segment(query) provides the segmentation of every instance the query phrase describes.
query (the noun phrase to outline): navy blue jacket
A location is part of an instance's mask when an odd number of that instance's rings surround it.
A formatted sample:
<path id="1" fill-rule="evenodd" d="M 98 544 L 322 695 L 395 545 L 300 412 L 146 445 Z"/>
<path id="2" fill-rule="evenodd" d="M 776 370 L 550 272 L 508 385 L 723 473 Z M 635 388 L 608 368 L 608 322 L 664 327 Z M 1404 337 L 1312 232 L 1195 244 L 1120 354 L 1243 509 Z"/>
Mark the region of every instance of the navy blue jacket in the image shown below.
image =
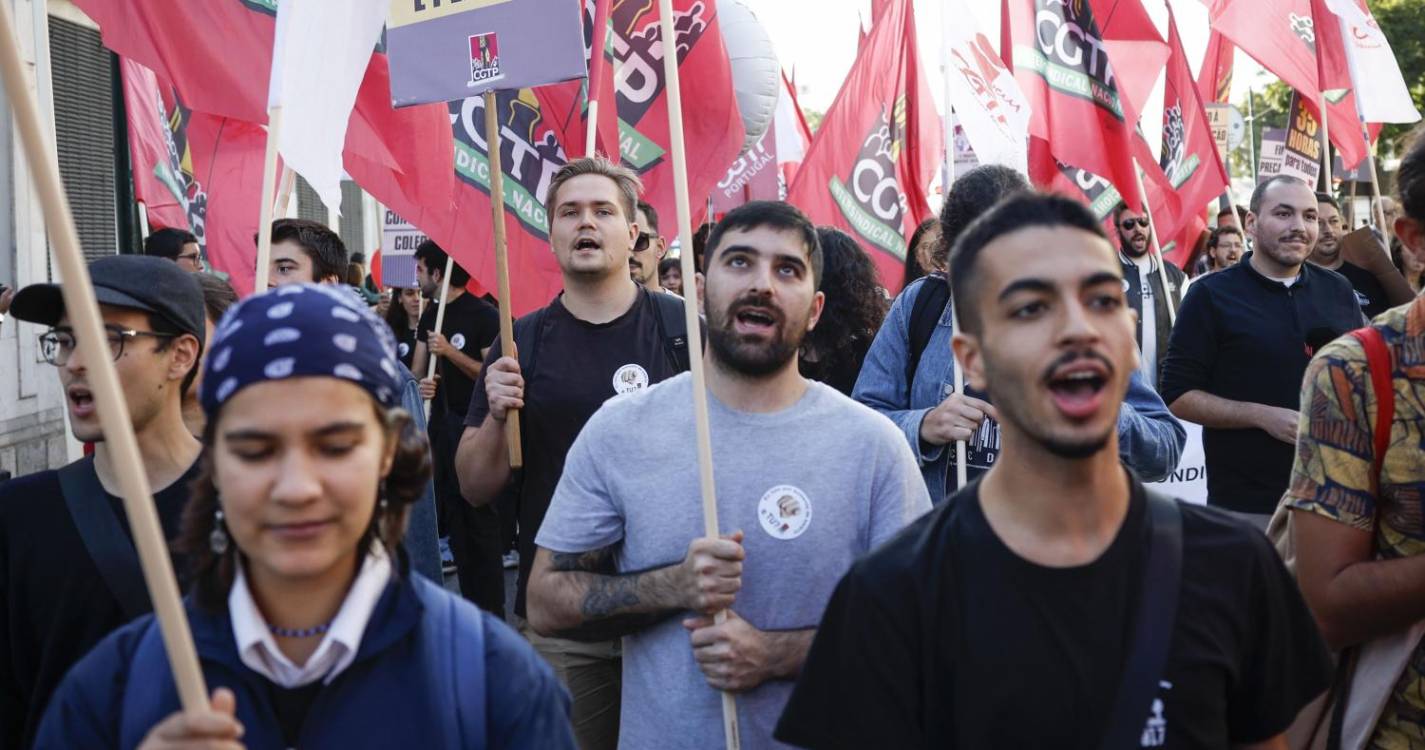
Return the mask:
<path id="1" fill-rule="evenodd" d="M 1250 264 L 1251 252 L 1234 266 L 1201 278 L 1191 285 L 1178 313 L 1160 377 L 1159 392 L 1169 406 L 1188 391 L 1199 390 L 1226 399 L 1298 410 L 1304 372 L 1315 350 L 1342 334 L 1366 324 L 1350 282 L 1337 273 L 1308 264 L 1302 265 L 1298 281 L 1290 288 L 1257 272 Z M 1203 432 L 1208 484 L 1208 504 L 1239 512 L 1270 515 L 1289 484 L 1295 448 L 1259 429 L 1223 429 L 1206 427 Z"/>
<path id="2" fill-rule="evenodd" d="M 575 749 L 568 717 L 569 699 L 547 664 L 509 627 L 419 576 L 395 577 L 376 605 L 354 662 L 319 692 L 302 726 L 298 747 L 308 750 L 363 747 Z M 150 614 L 109 635 L 66 676 L 44 716 L 36 742 L 36 748 L 135 748 L 155 725 L 181 708 L 155 619 Z M 208 613 L 188 602 L 188 614 L 208 690 L 226 686 L 236 694 L 237 718 L 246 729 L 242 741 L 249 748 L 285 748 L 270 697 L 273 684 L 241 663 L 227 613 Z"/>

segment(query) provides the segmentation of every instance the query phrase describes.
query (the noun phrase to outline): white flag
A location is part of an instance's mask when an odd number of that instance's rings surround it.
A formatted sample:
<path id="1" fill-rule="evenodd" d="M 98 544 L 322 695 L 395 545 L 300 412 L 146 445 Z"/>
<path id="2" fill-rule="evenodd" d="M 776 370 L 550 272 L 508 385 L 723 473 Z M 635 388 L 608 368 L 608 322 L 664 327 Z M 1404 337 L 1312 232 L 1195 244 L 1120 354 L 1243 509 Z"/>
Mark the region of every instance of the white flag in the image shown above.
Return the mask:
<path id="1" fill-rule="evenodd" d="M 288 166 L 307 181 L 319 195 L 329 211 L 339 215 L 341 198 L 342 154 L 350 114 L 389 9 L 389 0 L 279 0 L 268 106 L 283 108 L 278 136 L 278 150 Z"/>
<path id="2" fill-rule="evenodd" d="M 1407 123 L 1421 120 L 1421 115 L 1415 108 L 1407 86 L 1388 41 L 1373 17 L 1353 0 L 1324 0 L 1328 8 L 1338 17 L 1357 102 L 1362 118 L 1368 123 Z"/>
<path id="3" fill-rule="evenodd" d="M 954 111 L 962 128 L 981 164 L 1000 164 L 1027 174 L 1027 144 L 1030 107 L 1011 70 L 1007 68 L 987 37 L 981 31 L 975 15 L 965 0 L 947 0 L 942 7 L 946 75 L 947 103 Z"/>

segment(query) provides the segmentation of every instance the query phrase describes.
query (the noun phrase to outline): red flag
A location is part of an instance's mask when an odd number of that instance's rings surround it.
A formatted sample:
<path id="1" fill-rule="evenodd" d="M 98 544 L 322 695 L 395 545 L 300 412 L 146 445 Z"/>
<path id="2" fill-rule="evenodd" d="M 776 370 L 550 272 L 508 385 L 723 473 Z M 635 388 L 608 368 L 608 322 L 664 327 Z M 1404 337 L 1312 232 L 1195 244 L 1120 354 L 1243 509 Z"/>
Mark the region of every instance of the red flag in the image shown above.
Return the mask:
<path id="1" fill-rule="evenodd" d="M 77 0 L 81 9 L 100 25 L 104 42 L 108 47 L 147 66 L 171 82 L 186 104 L 196 111 L 264 124 L 275 29 L 275 12 L 256 3 L 227 0 L 176 3 L 165 0 Z M 348 125 L 343 164 L 362 187 L 387 206 L 413 221 L 428 212 L 432 222 L 448 226 L 452 223 L 453 153 L 446 108 L 438 104 L 392 110 L 385 52 L 377 50 L 371 60 Z M 222 43 L 204 44 L 193 41 L 220 36 Z M 437 237 L 438 228 L 421 227 Z"/>
<path id="2" fill-rule="evenodd" d="M 1338 148 L 1348 168 L 1357 165 L 1368 151 L 1360 127 L 1338 27 L 1334 37 L 1326 27 L 1335 26 L 1329 23 L 1314 24 L 1312 0 L 1211 0 L 1209 8 L 1211 26 L 1311 102 L 1315 111 L 1320 112 L 1320 101 L 1325 100 L 1326 120 L 1331 140 Z"/>
<path id="3" fill-rule="evenodd" d="M 183 174 L 170 125 L 170 114 L 160 90 L 160 85 L 153 71 L 127 58 L 120 58 L 120 69 L 123 86 L 135 199 L 145 204 L 148 223 L 155 227 L 171 227 L 189 229 L 192 225 L 188 217 L 187 176 Z"/>
<path id="4" fill-rule="evenodd" d="M 250 294 L 254 288 L 256 247 L 266 138 L 266 130 L 257 124 L 195 111 L 187 122 L 186 140 L 195 179 L 205 202 L 205 248 L 212 268 L 228 275 L 230 283 L 240 295 Z"/>
<path id="5" fill-rule="evenodd" d="M 673 0 L 680 79 L 684 91 L 691 93 L 682 100 L 688 179 L 693 225 L 699 224 L 706 212 L 706 200 L 740 151 L 746 135 L 733 93 L 730 63 L 722 39 L 714 0 Z M 610 10 L 621 162 L 639 173 L 645 186 L 645 198 L 662 216 L 676 216 L 663 63 L 664 52 L 657 10 L 652 3 L 616 2 Z M 566 153 L 582 153 L 584 133 L 569 126 L 574 99 L 566 88 L 560 96 L 559 87 L 541 87 L 534 92 L 553 115 L 548 117 Z M 552 97 L 546 89 L 556 89 Z"/>
<path id="6" fill-rule="evenodd" d="M 1153 204 L 1155 227 L 1161 242 L 1180 233 L 1207 204 L 1225 192 L 1228 182 L 1223 160 L 1217 149 L 1179 34 L 1174 16 L 1169 8 L 1169 46 L 1171 51 L 1165 78 L 1161 157 L 1157 161 L 1158 170 L 1148 170 L 1148 164 L 1143 164 L 1145 172 L 1155 171 L 1165 178 L 1167 191 L 1161 206 Z"/>
<path id="7" fill-rule="evenodd" d="M 905 237 L 931 213 L 926 192 L 943 153 L 940 125 L 928 87 L 919 68 L 912 1 L 894 0 L 883 13 L 821 124 L 789 193 L 788 201 L 803 209 L 815 223 L 834 225 L 861 239 L 879 268 L 882 283 L 892 292 L 898 291 L 906 249 Z"/>
<path id="8" fill-rule="evenodd" d="M 1051 184 L 1058 172 L 1052 160 L 1041 158 L 1046 155 L 1108 178 L 1122 190 L 1130 207 L 1140 208 L 1131 142 L 1135 122 L 1170 52 L 1138 0 L 1080 0 L 1069 4 L 1058 0 L 1006 0 L 1016 78 L 1030 103 L 1030 173 L 1036 184 Z M 1044 142 L 1048 148 L 1034 148 L 1035 140 Z M 1109 60 L 1132 61 L 1115 67 Z"/>
<path id="9" fill-rule="evenodd" d="M 614 41 L 610 29 L 610 12 L 614 0 L 586 0 L 584 7 L 586 58 L 588 62 L 588 78 L 584 81 L 574 81 L 537 87 L 533 90 L 547 121 L 554 130 L 567 153 L 574 157 L 585 156 L 588 104 L 590 100 L 598 101 L 595 150 L 604 155 L 619 154 L 620 130 L 614 81 Z M 595 49 L 601 50 L 602 54 L 594 54 Z"/>
<path id="10" fill-rule="evenodd" d="M 1210 34 L 1207 49 L 1197 83 L 1201 98 L 1207 103 L 1230 103 L 1230 97 L 1235 48 L 1230 40 L 1226 39 L 1220 32 L 1213 30 Z"/>

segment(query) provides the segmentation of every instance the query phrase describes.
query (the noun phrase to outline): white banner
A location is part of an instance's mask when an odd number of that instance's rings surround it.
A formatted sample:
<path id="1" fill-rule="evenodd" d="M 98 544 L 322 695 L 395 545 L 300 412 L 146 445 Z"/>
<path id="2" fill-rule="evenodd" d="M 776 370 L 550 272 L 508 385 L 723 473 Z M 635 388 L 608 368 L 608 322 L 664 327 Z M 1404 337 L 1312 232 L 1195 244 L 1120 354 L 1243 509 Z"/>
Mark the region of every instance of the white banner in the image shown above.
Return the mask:
<path id="1" fill-rule="evenodd" d="M 1027 174 L 1027 156 L 1029 105 L 1012 72 L 1006 67 L 983 32 L 974 13 L 965 0 L 947 0 L 943 6 L 947 105 L 954 111 L 980 163 L 1004 165 Z"/>
<path id="2" fill-rule="evenodd" d="M 1338 17 L 1360 115 L 1368 123 L 1410 123 L 1421 119 L 1420 113 L 1415 109 L 1410 93 L 1389 43 L 1373 17 L 1353 0 L 1323 0 L 1329 9 Z"/>
<path id="3" fill-rule="evenodd" d="M 1151 487 L 1171 496 L 1196 504 L 1207 504 L 1207 474 L 1205 464 L 1205 456 L 1202 443 L 1202 426 L 1189 422 L 1181 421 L 1187 433 L 1187 441 L 1178 466 L 1172 474 L 1162 481 L 1149 483 Z"/>
<path id="4" fill-rule="evenodd" d="M 416 288 L 414 251 L 428 237 L 393 211 L 385 209 L 383 213 L 381 248 L 381 264 L 382 284 L 387 287 L 402 288 Z"/>

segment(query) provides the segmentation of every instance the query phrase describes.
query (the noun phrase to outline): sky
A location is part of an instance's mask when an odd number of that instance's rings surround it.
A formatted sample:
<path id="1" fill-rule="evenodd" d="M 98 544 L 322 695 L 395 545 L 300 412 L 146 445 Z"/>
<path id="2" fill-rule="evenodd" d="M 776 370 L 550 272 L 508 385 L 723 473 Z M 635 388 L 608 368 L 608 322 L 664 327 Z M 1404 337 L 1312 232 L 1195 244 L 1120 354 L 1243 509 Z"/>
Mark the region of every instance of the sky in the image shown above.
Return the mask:
<path id="1" fill-rule="evenodd" d="M 855 58 L 859 23 L 869 18 L 870 0 L 723 0 L 727 2 L 740 2 L 752 10 L 767 30 L 785 72 L 794 74 L 802 107 L 824 112 L 832 103 Z M 928 77 L 939 110 L 943 112 L 943 79 L 939 57 L 943 0 L 915 0 L 917 34 L 922 67 Z M 1196 0 L 1171 0 L 1185 49 L 1196 73 L 1208 42 L 1208 16 L 1206 6 Z M 1251 59 L 1240 53 L 1235 56 L 1233 101 L 1243 99 L 1248 86 L 1260 87 L 1272 79 Z M 998 42 L 1000 0 L 964 0 L 991 41 Z M 1144 5 L 1166 38 L 1168 13 L 1165 0 L 1144 0 Z M 1161 115 L 1162 76 L 1142 116 L 1145 123 L 1157 122 Z M 1156 149 L 1157 128 L 1144 128 L 1146 137 Z"/>

